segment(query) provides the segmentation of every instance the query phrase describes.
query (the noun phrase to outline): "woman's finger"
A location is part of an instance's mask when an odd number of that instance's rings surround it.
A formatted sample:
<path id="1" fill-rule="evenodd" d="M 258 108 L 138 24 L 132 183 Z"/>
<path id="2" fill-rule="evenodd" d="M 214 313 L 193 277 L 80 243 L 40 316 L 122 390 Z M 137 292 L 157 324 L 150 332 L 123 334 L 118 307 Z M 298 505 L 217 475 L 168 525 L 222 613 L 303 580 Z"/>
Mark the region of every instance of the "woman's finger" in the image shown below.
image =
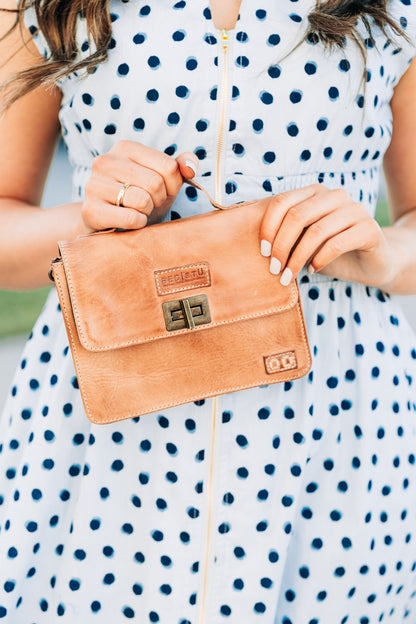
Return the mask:
<path id="1" fill-rule="evenodd" d="M 316 221 L 306 229 L 302 235 L 298 240 L 290 257 L 284 267 L 280 280 L 283 285 L 288 285 L 293 278 L 296 278 L 301 269 L 303 268 L 325 243 L 344 231 L 354 226 L 363 219 L 363 208 L 358 204 L 352 204 L 329 214 Z"/>
<path id="2" fill-rule="evenodd" d="M 310 260 L 309 265 L 310 267 L 309 272 L 319 271 L 331 262 L 340 256 L 348 252 L 368 249 L 375 244 L 375 240 L 381 230 L 374 220 L 374 226 L 371 230 L 371 234 L 369 237 L 369 232 L 368 221 L 363 221 L 345 230 L 324 243 L 314 256 Z"/>
<path id="3" fill-rule="evenodd" d="M 177 157 L 177 162 L 179 166 L 181 174 L 184 178 L 192 179 L 197 173 L 199 165 L 199 160 L 197 156 L 191 152 L 184 152 Z"/>
<path id="4" fill-rule="evenodd" d="M 109 178 L 92 175 L 87 182 L 85 189 L 85 196 L 87 203 L 91 198 L 95 197 L 107 203 L 116 205 L 119 194 L 123 187 L 121 183 Z M 130 184 L 125 191 L 122 200 L 122 206 L 135 209 L 147 215 L 151 213 L 154 208 L 154 203 L 152 198 L 146 190 Z"/>
<path id="5" fill-rule="evenodd" d="M 91 231 L 100 230 L 111 228 L 130 229 L 139 229 L 147 226 L 147 215 L 135 209 L 124 207 L 118 207 L 97 197 L 93 197 L 88 202 L 84 202 L 82 210 L 82 217 L 86 225 Z"/>
<path id="6" fill-rule="evenodd" d="M 151 214 L 155 207 L 155 198 L 146 190 L 130 184 L 125 190 L 120 207 L 132 209 L 136 210 L 148 216 Z M 115 190 L 118 189 L 120 194 L 122 187 L 117 183 L 114 184 Z M 117 198 L 115 204 L 117 207 Z"/>
<path id="7" fill-rule="evenodd" d="M 128 159 L 124 160 L 119 159 L 112 170 L 112 177 L 115 181 L 117 189 L 117 194 L 123 184 L 127 183 L 138 189 L 142 189 L 150 195 L 154 206 L 161 206 L 166 200 L 168 195 L 164 178 L 159 174 L 151 169 L 135 163 Z M 113 199 L 113 194 L 108 197 L 109 202 Z M 123 201 L 126 206 L 127 204 Z"/>
<path id="8" fill-rule="evenodd" d="M 272 246 L 277 232 L 284 218 L 287 211 L 294 206 L 308 199 L 313 197 L 322 191 L 323 187 L 318 183 L 313 185 L 278 194 L 272 197 L 269 202 L 260 226 L 261 254 L 267 257 L 271 255 Z"/>
<path id="9" fill-rule="evenodd" d="M 179 191 L 182 184 L 182 176 L 176 159 L 158 150 L 133 141 L 119 141 L 113 152 L 116 155 L 121 155 L 131 161 L 132 164 L 141 166 L 151 170 L 163 179 L 166 195 L 171 197 L 176 196 Z M 123 182 L 131 182 L 124 175 Z M 128 171 L 133 171 L 129 167 Z"/>
<path id="10" fill-rule="evenodd" d="M 291 254 L 292 254 L 298 241 L 305 229 L 309 230 L 324 217 L 332 213 L 337 212 L 344 206 L 352 206 L 353 202 L 349 195 L 341 189 L 333 191 L 323 188 L 321 192 L 313 197 L 299 203 L 287 210 L 277 231 L 272 246 L 271 272 L 278 274 L 280 269 L 285 267 Z"/>

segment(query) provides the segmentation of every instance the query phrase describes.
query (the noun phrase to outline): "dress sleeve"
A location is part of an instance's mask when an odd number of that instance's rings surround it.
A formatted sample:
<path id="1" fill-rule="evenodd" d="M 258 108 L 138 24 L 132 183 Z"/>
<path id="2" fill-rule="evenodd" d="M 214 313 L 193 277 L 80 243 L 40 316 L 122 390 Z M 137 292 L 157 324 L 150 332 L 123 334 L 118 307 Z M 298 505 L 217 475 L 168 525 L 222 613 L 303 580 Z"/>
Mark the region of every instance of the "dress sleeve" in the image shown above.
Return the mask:
<path id="1" fill-rule="evenodd" d="M 35 8 L 32 6 L 25 10 L 24 18 L 24 22 L 26 26 L 30 32 L 33 36 L 33 41 L 37 47 L 41 55 L 46 58 L 50 58 L 50 51 L 46 40 L 43 34 L 38 27 L 38 26 Z"/>
<path id="2" fill-rule="evenodd" d="M 397 66 L 397 75 L 396 82 L 400 79 L 407 69 L 410 63 L 416 54 L 416 0 L 391 0 L 389 4 L 389 12 L 392 17 L 401 27 L 408 37 L 410 41 L 407 41 L 402 37 L 395 35 L 392 36 L 393 44 L 392 55 L 393 53 Z"/>
<path id="3" fill-rule="evenodd" d="M 50 49 L 44 35 L 38 26 L 37 18 L 35 8 L 32 6 L 25 10 L 24 19 L 24 23 L 33 36 L 33 41 L 37 47 L 41 55 L 48 59 L 51 57 Z M 78 51 L 76 60 L 78 61 L 90 55 L 95 50 L 95 46 L 90 40 L 87 27 L 87 23 L 85 17 L 78 16 L 76 28 L 76 43 Z"/>

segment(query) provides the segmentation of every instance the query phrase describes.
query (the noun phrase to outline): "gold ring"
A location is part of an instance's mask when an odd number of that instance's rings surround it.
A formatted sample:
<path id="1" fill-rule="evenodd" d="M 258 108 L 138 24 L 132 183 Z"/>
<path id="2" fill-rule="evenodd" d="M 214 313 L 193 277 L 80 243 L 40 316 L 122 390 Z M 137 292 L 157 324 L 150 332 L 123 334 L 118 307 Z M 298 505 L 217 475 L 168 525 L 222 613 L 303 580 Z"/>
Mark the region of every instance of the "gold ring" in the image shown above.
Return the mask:
<path id="1" fill-rule="evenodd" d="M 125 194 L 127 190 L 131 185 L 130 183 L 124 183 L 121 188 L 118 194 L 115 205 L 118 207 L 122 207 L 124 206 L 123 201 Z"/>

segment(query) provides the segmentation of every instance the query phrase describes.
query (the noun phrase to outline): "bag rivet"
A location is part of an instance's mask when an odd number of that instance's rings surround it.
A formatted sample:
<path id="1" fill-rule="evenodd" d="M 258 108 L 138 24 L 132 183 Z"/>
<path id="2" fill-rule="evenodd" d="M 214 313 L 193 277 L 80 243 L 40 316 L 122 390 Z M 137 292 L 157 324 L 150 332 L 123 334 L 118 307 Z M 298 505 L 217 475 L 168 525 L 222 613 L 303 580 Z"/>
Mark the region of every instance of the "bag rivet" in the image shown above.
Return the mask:
<path id="1" fill-rule="evenodd" d="M 193 329 L 197 326 L 210 323 L 211 318 L 208 300 L 206 295 L 200 295 L 182 299 L 177 299 L 163 303 L 162 307 L 167 331 L 173 331 L 187 328 Z"/>

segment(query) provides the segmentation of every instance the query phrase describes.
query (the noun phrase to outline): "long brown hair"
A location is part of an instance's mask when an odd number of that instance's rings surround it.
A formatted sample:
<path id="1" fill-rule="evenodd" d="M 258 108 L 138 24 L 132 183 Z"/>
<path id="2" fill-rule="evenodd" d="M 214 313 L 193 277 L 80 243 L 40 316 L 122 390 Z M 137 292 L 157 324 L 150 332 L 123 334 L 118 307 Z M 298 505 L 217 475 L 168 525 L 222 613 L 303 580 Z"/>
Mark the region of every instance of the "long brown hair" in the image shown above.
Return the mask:
<path id="1" fill-rule="evenodd" d="M 50 53 L 48 58 L 12 77 L 4 86 L 4 106 L 8 107 L 19 98 L 41 84 L 52 84 L 70 74 L 82 70 L 92 72 L 98 64 L 105 60 L 111 40 L 111 21 L 109 0 L 19 0 L 16 10 L 8 10 L 16 13 L 16 21 L 12 29 L 23 24 L 24 11 L 31 6 L 35 8 L 38 26 L 47 42 Z M 357 29 L 357 24 L 360 19 L 364 25 L 371 40 L 371 22 L 382 31 L 389 40 L 391 33 L 407 38 L 401 27 L 390 16 L 387 9 L 388 0 L 317 0 L 316 8 L 308 15 L 309 25 L 306 37 L 329 48 L 337 47 L 342 48 L 349 37 L 356 42 L 365 58 L 365 44 Z M 76 29 L 79 16 L 83 16 L 86 20 L 87 28 L 90 35 L 93 50 L 89 56 L 79 59 L 76 41 Z"/>
<path id="2" fill-rule="evenodd" d="M 316 37 L 328 47 L 343 47 L 348 38 L 352 39 L 359 47 L 365 59 L 365 42 L 359 33 L 357 26 L 360 20 L 364 25 L 369 39 L 372 40 L 372 33 L 371 22 L 380 29 L 387 39 L 391 40 L 388 30 L 393 33 L 409 40 L 400 25 L 395 22 L 389 14 L 387 8 L 388 0 L 327 0 L 323 1 L 317 0 L 316 8 L 309 14 L 309 31 L 306 35 L 312 38 Z"/>

